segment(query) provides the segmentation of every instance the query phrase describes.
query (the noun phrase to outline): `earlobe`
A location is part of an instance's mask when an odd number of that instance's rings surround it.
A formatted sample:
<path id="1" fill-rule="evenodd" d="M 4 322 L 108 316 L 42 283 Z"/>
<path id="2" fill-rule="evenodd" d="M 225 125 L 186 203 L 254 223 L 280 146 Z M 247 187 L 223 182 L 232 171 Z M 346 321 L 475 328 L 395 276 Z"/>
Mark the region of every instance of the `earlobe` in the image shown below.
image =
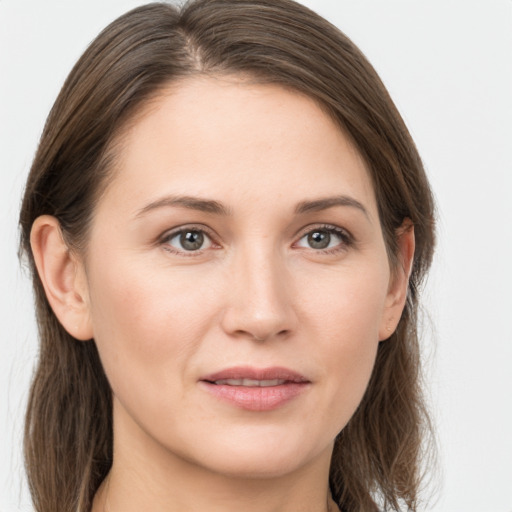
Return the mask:
<path id="1" fill-rule="evenodd" d="M 51 307 L 59 321 L 69 334 L 80 340 L 90 340 L 93 336 L 92 327 L 90 319 L 87 286 L 84 269 L 82 264 L 69 248 L 63 237 L 59 222 L 55 217 L 45 215 L 37 218 L 33 223 L 30 240 L 35 262 L 40 279 Z"/>
<path id="2" fill-rule="evenodd" d="M 407 297 L 407 292 L 414 258 L 415 244 L 414 227 L 411 220 L 406 218 L 397 230 L 398 260 L 395 270 L 393 269 L 387 296 L 385 309 L 381 324 L 379 331 L 379 340 L 382 341 L 390 337 L 396 329 L 404 308 Z"/>

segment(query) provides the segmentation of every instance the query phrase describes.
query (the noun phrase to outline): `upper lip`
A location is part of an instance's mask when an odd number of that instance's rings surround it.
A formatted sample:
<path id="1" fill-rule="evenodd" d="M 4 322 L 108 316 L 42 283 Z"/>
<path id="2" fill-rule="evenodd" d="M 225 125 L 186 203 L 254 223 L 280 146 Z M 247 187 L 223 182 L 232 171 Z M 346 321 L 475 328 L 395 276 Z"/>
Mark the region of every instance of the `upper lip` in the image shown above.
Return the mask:
<path id="1" fill-rule="evenodd" d="M 265 380 L 283 380 L 289 382 L 306 383 L 311 381 L 299 373 L 290 369 L 283 367 L 278 367 L 256 368 L 248 366 L 239 366 L 229 368 L 204 376 L 199 380 L 212 382 L 229 379 L 247 379 L 264 381 Z"/>

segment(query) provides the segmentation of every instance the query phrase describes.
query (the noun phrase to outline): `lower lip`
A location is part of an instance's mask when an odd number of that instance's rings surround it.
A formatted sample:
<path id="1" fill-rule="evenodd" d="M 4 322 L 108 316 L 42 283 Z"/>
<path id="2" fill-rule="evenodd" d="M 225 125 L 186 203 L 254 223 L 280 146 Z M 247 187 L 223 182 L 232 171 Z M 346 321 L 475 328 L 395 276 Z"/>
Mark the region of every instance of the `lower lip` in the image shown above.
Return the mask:
<path id="1" fill-rule="evenodd" d="M 219 385 L 204 381 L 200 381 L 207 391 L 218 398 L 231 404 L 239 408 L 250 411 L 269 411 L 277 409 L 295 398 L 305 391 L 309 387 L 309 383 L 303 383 L 289 382 L 281 385 L 265 387 L 232 386 L 226 385 Z"/>

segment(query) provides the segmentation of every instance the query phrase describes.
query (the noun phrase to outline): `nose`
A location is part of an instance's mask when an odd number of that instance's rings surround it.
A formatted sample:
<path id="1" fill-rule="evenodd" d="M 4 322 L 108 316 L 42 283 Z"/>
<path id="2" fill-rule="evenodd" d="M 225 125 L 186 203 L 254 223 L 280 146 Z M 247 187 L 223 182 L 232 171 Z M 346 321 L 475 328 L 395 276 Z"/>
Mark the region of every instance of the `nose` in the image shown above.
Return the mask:
<path id="1" fill-rule="evenodd" d="M 261 342 L 272 339 L 288 337 L 296 328 L 297 320 L 292 298 L 293 291 L 290 277 L 281 258 L 270 248 L 261 248 L 257 251 L 244 251 L 235 257 L 230 269 L 230 276 L 225 286 L 227 299 L 222 320 L 222 329 L 229 335 L 236 338 L 255 340 Z"/>

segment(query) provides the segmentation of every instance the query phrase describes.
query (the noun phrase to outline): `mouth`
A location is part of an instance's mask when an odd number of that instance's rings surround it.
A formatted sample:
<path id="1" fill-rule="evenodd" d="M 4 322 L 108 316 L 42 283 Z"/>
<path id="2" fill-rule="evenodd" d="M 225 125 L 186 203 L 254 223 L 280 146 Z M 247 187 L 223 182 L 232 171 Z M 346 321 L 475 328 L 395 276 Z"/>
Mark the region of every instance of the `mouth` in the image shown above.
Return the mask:
<path id="1" fill-rule="evenodd" d="M 279 408 L 299 396 L 310 387 L 311 381 L 302 375 L 286 368 L 276 367 L 261 369 L 257 369 L 250 367 L 234 367 L 203 377 L 200 382 L 204 389 L 216 398 L 235 407 L 250 411 L 269 411 Z"/>
<path id="2" fill-rule="evenodd" d="M 221 379 L 211 382 L 216 385 L 240 386 L 249 387 L 271 387 L 285 384 L 287 381 L 282 379 L 262 380 L 258 380 L 246 378 L 241 379 Z"/>

